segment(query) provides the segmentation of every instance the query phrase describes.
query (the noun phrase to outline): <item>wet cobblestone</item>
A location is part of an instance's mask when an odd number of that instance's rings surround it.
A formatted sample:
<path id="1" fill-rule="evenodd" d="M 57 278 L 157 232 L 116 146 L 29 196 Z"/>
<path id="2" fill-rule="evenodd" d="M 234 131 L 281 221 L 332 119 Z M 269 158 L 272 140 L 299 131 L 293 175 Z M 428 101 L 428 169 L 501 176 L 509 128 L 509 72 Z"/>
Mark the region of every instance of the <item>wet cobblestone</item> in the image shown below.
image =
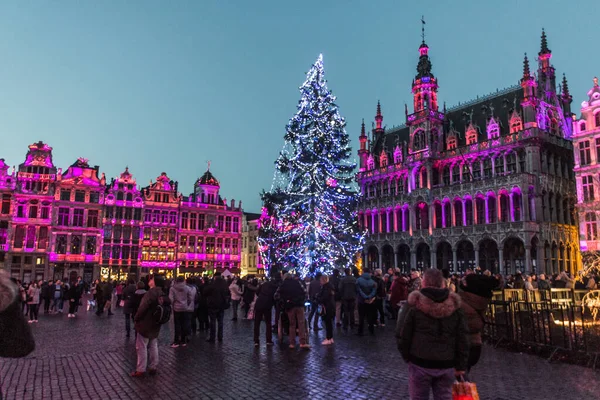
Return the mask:
<path id="1" fill-rule="evenodd" d="M 84 311 L 75 319 L 69 319 L 64 315 L 40 316 L 40 323 L 32 325 L 37 343 L 37 350 L 27 358 L 12 360 L 0 359 L 0 380 L 5 399 L 267 399 L 408 399 L 407 382 L 407 368 L 396 349 L 392 325 L 377 329 L 376 336 L 359 337 L 336 330 L 334 337 L 335 343 L 332 347 L 321 346 L 323 331 L 319 332 L 320 339 L 311 332 L 311 351 L 292 350 L 277 345 L 267 349 L 263 341 L 258 349 L 253 346 L 251 321 L 226 322 L 224 343 L 206 344 L 204 334 L 196 334 L 186 348 L 170 349 L 172 325 L 163 327 L 159 343 L 160 360 L 158 376 L 134 379 L 128 376 L 135 366 L 134 338 L 125 338 L 123 315 L 119 312 L 113 317 L 99 317 Z M 600 399 L 600 373 L 582 367 L 549 363 L 537 357 L 494 349 L 488 346 L 471 376 L 478 386 L 481 399 L 501 400 L 524 399 Z"/>

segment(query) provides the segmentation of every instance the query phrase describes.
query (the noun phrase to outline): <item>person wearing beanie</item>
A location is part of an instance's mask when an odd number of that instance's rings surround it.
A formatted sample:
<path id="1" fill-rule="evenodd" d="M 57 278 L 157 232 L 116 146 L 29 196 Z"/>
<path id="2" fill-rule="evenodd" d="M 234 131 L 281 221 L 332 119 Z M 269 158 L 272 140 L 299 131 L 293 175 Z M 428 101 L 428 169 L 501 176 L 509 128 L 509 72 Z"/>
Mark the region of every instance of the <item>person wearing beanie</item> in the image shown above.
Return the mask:
<path id="1" fill-rule="evenodd" d="M 461 283 L 459 295 L 461 298 L 461 307 L 465 315 L 467 323 L 467 330 L 469 337 L 470 345 L 467 370 L 468 372 L 479 361 L 482 350 L 482 332 L 485 322 L 485 315 L 493 294 L 493 290 L 498 287 L 499 282 L 495 277 L 473 274 L 465 277 Z"/>

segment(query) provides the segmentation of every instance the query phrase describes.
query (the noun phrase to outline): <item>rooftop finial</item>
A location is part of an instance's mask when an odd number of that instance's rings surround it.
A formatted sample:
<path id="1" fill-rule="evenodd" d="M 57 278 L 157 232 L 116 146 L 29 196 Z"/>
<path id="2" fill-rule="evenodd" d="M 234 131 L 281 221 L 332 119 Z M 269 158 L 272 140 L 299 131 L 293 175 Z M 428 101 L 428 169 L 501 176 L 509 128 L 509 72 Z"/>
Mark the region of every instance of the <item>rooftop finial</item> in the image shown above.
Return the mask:
<path id="1" fill-rule="evenodd" d="M 207 163 L 207 171 L 210 171 L 211 161 L 212 160 L 208 160 Z"/>
<path id="2" fill-rule="evenodd" d="M 524 56 L 523 67 L 523 77 L 529 77 L 530 75 L 530 70 L 529 63 L 527 55 L 527 53 L 526 52 Z"/>
<path id="3" fill-rule="evenodd" d="M 566 76 L 563 72 L 562 86 L 562 90 L 563 96 L 569 97 L 568 96 L 570 95 L 567 80 Z"/>
<path id="4" fill-rule="evenodd" d="M 381 113 L 381 109 L 380 102 L 378 99 L 377 108 L 377 114 L 375 115 L 379 116 L 383 115 Z"/>
<path id="5" fill-rule="evenodd" d="M 542 28 L 541 41 L 541 49 L 539 55 L 552 53 L 548 47 L 547 39 L 546 34 L 544 28 Z"/>
<path id="6" fill-rule="evenodd" d="M 361 130 L 361 137 L 362 137 L 366 136 L 366 132 L 364 118 L 362 119 Z"/>
<path id="7" fill-rule="evenodd" d="M 596 77 L 593 78 L 594 87 L 598 87 L 599 86 L 598 82 L 598 78 Z"/>
<path id="8" fill-rule="evenodd" d="M 425 25 L 426 23 L 424 19 L 424 18 L 423 14 L 421 19 L 422 29 L 422 35 L 421 33 L 422 39 L 422 44 L 425 44 Z"/>

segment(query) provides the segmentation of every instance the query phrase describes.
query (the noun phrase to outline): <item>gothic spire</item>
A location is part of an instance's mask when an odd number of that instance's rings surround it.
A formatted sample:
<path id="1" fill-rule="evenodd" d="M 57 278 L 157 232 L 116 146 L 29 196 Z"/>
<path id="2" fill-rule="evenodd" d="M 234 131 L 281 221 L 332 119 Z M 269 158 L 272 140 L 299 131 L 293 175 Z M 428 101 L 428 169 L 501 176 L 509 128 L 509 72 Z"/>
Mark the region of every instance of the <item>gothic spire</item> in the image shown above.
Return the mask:
<path id="1" fill-rule="evenodd" d="M 382 126 L 383 116 L 381 112 L 381 108 L 380 101 L 378 101 L 376 114 L 375 118 L 376 126 L 377 131 L 382 129 Z"/>
<path id="2" fill-rule="evenodd" d="M 526 52 L 524 56 L 523 67 L 523 77 L 524 79 L 530 77 L 530 72 L 529 61 L 527 55 L 527 53 Z"/>
<path id="3" fill-rule="evenodd" d="M 562 93 L 564 97 L 566 97 L 570 96 L 567 79 L 565 74 L 563 72 L 562 87 Z"/>
<path id="4" fill-rule="evenodd" d="M 378 99 L 377 107 L 377 111 L 376 116 L 382 116 L 381 111 L 381 107 L 380 102 Z"/>
<path id="5" fill-rule="evenodd" d="M 366 132 L 364 118 L 362 119 L 361 130 L 361 134 L 360 136 L 362 137 L 366 137 Z"/>
<path id="6" fill-rule="evenodd" d="M 551 51 L 548 47 L 547 39 L 546 34 L 544 29 L 542 27 L 541 42 L 541 49 L 538 55 L 549 54 L 551 53 Z"/>

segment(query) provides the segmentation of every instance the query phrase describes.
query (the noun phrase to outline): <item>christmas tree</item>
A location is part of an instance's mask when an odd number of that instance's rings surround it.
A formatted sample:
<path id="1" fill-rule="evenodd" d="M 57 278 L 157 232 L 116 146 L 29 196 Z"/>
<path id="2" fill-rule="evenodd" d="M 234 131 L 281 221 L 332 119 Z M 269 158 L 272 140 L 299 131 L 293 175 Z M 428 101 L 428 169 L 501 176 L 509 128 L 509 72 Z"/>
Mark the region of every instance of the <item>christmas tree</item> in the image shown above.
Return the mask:
<path id="1" fill-rule="evenodd" d="M 356 218 L 358 194 L 354 187 L 353 176 L 356 164 L 350 160 L 351 150 L 344 120 L 340 115 L 333 94 L 329 91 L 324 77 L 323 62 L 321 54 L 308 73 L 306 80 L 300 88 L 301 96 L 297 111 L 286 126 L 285 144 L 276 162 L 276 171 L 271 191 L 261 194 L 264 205 L 260 224 L 259 241 L 262 260 L 270 270 L 294 270 L 303 277 L 317 272 L 328 273 L 334 269 L 353 266 L 357 252 L 361 250 L 364 237 L 359 233 Z"/>

